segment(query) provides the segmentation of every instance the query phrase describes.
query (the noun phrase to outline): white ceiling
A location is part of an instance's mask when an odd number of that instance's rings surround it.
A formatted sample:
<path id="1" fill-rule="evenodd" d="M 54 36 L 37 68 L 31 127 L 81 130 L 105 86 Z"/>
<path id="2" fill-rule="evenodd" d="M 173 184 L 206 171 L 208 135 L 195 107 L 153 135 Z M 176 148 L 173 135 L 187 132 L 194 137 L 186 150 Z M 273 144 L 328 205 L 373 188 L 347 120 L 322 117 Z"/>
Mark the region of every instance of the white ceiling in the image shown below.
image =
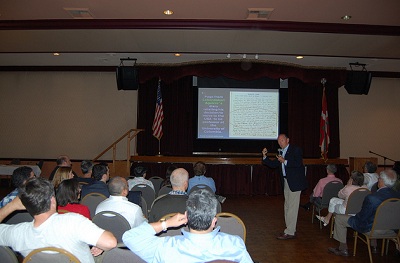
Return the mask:
<path id="1" fill-rule="evenodd" d="M 349 63 L 357 62 L 367 64 L 367 70 L 374 71 L 400 72 L 400 0 L 377 1 L 373 0 L 338 0 L 334 1 L 320 0 L 177 0 L 173 1 L 159 0 L 64 0 L 2 0 L 0 4 L 0 66 L 118 66 L 121 58 L 129 57 L 137 58 L 137 64 L 163 64 L 215 60 L 243 60 L 244 53 L 247 60 L 254 60 L 257 54 L 259 61 L 286 63 L 310 67 L 330 67 L 349 68 Z M 248 8 L 268 8 L 272 10 L 267 20 L 247 20 Z M 64 8 L 72 8 L 86 10 L 92 15 L 92 19 L 74 19 Z M 174 10 L 174 15 L 167 17 L 162 13 L 167 9 Z M 345 21 L 340 18 L 345 15 L 351 15 L 352 19 Z M 305 59 L 297 60 L 296 55 L 302 55 Z M 53 56 L 52 52 L 59 52 L 61 56 Z M 175 57 L 174 53 L 181 53 L 181 57 Z"/>

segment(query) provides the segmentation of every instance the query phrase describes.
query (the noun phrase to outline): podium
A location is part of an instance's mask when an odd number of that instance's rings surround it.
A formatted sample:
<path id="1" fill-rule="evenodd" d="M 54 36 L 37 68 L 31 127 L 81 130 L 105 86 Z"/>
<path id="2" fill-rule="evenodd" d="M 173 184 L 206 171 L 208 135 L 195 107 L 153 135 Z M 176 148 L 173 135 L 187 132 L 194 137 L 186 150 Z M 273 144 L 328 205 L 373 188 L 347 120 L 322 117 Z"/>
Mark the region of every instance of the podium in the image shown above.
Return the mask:
<path id="1" fill-rule="evenodd" d="M 369 161 L 377 165 L 378 167 L 378 159 L 375 157 L 349 157 L 349 171 L 350 173 L 355 170 L 356 170 L 362 173 L 364 172 L 364 168 L 363 168 L 366 162 Z"/>

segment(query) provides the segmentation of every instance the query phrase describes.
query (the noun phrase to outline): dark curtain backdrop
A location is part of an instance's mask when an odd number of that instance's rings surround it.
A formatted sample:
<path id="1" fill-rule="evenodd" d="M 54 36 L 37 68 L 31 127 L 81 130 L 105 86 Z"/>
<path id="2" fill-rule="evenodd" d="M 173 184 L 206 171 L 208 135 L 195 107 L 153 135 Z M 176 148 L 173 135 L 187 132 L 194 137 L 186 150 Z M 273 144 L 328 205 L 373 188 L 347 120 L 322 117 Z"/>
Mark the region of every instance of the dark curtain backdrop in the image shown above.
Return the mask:
<path id="1" fill-rule="evenodd" d="M 319 129 L 323 86 L 320 82 L 322 78 L 327 78 L 326 89 L 330 129 L 330 141 L 328 157 L 335 158 L 340 157 L 338 94 L 338 88 L 344 84 L 346 74 L 345 70 L 325 70 L 298 68 L 288 66 L 265 64 L 219 63 L 197 65 L 166 67 L 144 67 L 139 69 L 141 83 L 138 93 L 138 119 L 137 128 L 146 129 L 137 137 L 137 151 L 139 155 L 157 155 L 159 151 L 158 140 L 152 136 L 152 125 L 154 117 L 158 81 L 160 77 L 164 112 L 163 135 L 161 142 L 161 154 L 176 156 L 191 156 L 193 151 L 193 144 L 194 108 L 193 103 L 194 89 L 192 83 L 192 76 L 214 77 L 223 76 L 241 80 L 249 80 L 264 77 L 289 79 L 288 102 L 288 132 L 291 142 L 301 147 L 305 158 L 320 158 L 319 137 Z M 238 194 L 264 194 L 273 195 L 282 194 L 282 189 L 278 171 L 261 165 L 208 165 L 207 176 L 211 176 L 215 180 L 218 191 L 221 195 Z M 307 170 L 307 179 L 310 187 L 303 193 L 310 194 L 313 188 L 320 178 L 326 176 L 326 170 L 324 165 L 308 165 Z M 165 176 L 165 170 L 169 164 L 143 163 L 149 169 L 148 176 Z M 348 173 L 344 165 L 339 167 L 337 176 L 347 182 Z M 185 168 L 192 174 L 192 164 L 177 164 L 177 166 Z"/>

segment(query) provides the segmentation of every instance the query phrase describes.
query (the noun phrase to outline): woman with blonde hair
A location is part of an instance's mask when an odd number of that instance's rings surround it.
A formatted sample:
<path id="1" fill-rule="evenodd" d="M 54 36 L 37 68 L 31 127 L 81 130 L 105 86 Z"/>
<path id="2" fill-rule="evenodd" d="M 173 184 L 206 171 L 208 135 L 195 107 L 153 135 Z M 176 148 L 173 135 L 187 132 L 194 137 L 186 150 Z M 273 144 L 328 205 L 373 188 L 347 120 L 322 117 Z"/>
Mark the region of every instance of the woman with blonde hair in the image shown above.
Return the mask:
<path id="1" fill-rule="evenodd" d="M 64 180 L 73 178 L 74 174 L 73 175 L 72 167 L 59 167 L 56 172 L 53 178 L 52 183 L 54 185 L 55 189 L 57 189 L 61 182 Z"/>

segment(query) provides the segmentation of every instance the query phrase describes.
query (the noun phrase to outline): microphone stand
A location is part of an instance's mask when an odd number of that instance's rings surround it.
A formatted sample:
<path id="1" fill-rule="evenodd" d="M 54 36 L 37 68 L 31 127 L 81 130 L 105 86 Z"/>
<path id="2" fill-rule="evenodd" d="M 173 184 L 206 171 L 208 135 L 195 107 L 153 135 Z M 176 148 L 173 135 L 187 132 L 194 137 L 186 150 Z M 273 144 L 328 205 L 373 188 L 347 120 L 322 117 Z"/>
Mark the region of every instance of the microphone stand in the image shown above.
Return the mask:
<path id="1" fill-rule="evenodd" d="M 392 159 L 385 156 L 379 154 L 372 151 L 370 151 L 368 152 L 381 157 L 384 158 L 384 168 L 386 168 L 386 160 L 389 160 L 394 162 L 396 161 Z"/>

